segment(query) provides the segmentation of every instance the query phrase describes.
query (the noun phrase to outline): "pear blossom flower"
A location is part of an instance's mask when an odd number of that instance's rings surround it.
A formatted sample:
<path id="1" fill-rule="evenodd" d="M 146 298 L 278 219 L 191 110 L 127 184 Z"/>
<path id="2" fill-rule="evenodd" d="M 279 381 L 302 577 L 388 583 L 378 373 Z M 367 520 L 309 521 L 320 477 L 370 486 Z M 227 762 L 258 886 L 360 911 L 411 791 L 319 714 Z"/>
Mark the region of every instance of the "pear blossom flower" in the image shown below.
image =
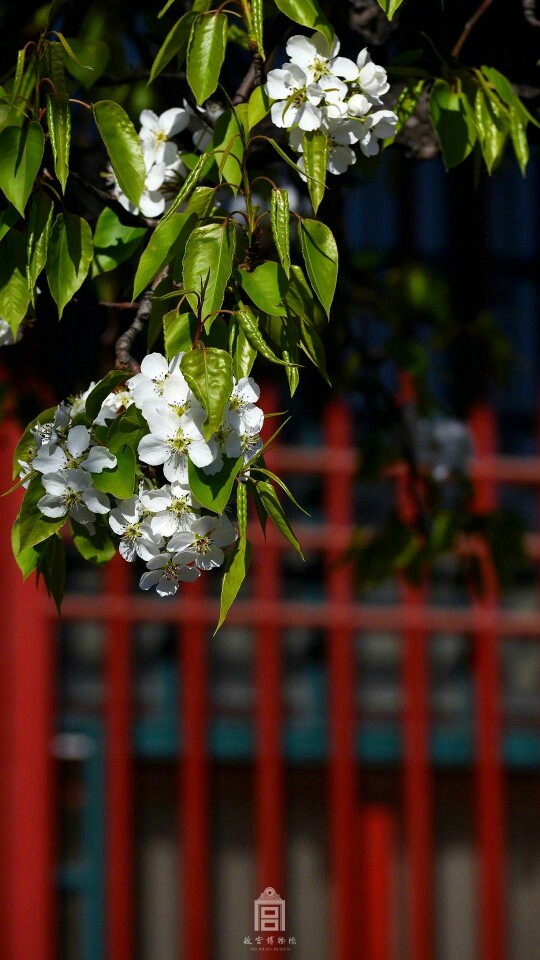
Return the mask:
<path id="1" fill-rule="evenodd" d="M 320 125 L 322 115 L 319 106 L 323 98 L 324 91 L 318 84 L 309 83 L 306 73 L 298 65 L 290 63 L 281 69 L 276 69 L 269 72 L 266 87 L 269 96 L 275 101 L 271 108 L 271 117 L 275 126 L 282 128 L 289 128 L 298 124 L 302 130 L 316 130 Z"/>
<path id="2" fill-rule="evenodd" d="M 350 145 L 357 142 L 362 133 L 362 129 L 356 121 L 335 121 L 325 120 L 321 129 L 326 132 L 328 149 L 327 156 L 327 170 L 335 176 L 344 173 L 348 167 L 356 162 L 356 156 Z M 303 140 L 298 130 L 294 129 L 290 131 L 289 138 L 291 145 L 298 153 L 303 153 Z M 304 160 L 301 156 L 298 162 L 299 169 L 304 170 Z M 308 179 L 302 174 L 304 180 Z"/>
<path id="3" fill-rule="evenodd" d="M 188 479 L 188 458 L 198 467 L 207 466 L 215 458 L 217 450 L 213 439 L 206 443 L 201 427 L 204 418 L 191 410 L 180 416 L 163 401 L 157 400 L 153 407 L 145 403 L 144 415 L 150 428 L 150 433 L 141 439 L 138 446 L 139 457 L 143 462 L 153 466 L 162 465 L 165 478 L 171 482 L 175 480 L 186 483 Z"/>
<path id="4" fill-rule="evenodd" d="M 153 111 L 145 108 L 140 115 L 141 128 L 139 132 L 139 137 L 142 142 L 144 155 L 150 159 L 150 165 L 165 162 L 165 152 L 167 143 L 171 138 L 185 130 L 189 122 L 189 115 L 184 108 L 172 108 L 167 110 L 159 116 Z"/>
<path id="5" fill-rule="evenodd" d="M 163 396 L 164 389 L 172 376 L 179 379 L 182 385 L 187 384 L 180 370 L 180 362 L 184 353 L 177 354 L 169 364 L 162 354 L 156 352 L 146 356 L 141 363 L 140 373 L 129 379 L 127 386 L 135 404 L 141 410 L 145 400 L 150 399 L 154 400 Z"/>
<path id="6" fill-rule="evenodd" d="M 257 435 L 262 428 L 264 420 L 264 412 L 256 404 L 260 396 L 260 389 L 252 377 L 242 377 L 234 386 L 225 414 L 225 419 L 238 434 L 247 431 Z"/>
<path id="7" fill-rule="evenodd" d="M 139 584 L 141 589 L 148 590 L 155 586 L 158 596 L 172 596 L 176 594 L 180 582 L 192 582 L 200 576 L 199 570 L 194 566 L 190 566 L 178 561 L 176 557 L 172 557 L 170 553 L 161 553 L 147 561 L 147 571 L 141 576 Z"/>
<path id="8" fill-rule="evenodd" d="M 207 101 L 204 107 L 196 105 L 195 109 L 184 98 L 183 105 L 189 117 L 189 128 L 192 133 L 192 138 L 194 147 L 201 152 L 205 151 L 212 141 L 214 128 L 217 121 L 224 111 L 224 107 L 220 104 L 213 101 Z"/>
<path id="9" fill-rule="evenodd" d="M 189 529 L 198 515 L 193 511 L 199 506 L 190 489 L 189 485 L 174 481 L 168 484 L 158 489 L 140 491 L 140 501 L 144 509 L 150 513 L 149 523 L 154 533 L 164 537 L 169 537 L 182 530 Z"/>
<path id="10" fill-rule="evenodd" d="M 109 523 L 114 533 L 120 538 L 119 551 L 123 558 L 129 562 L 133 562 L 137 556 L 145 560 L 149 560 L 160 552 L 160 548 L 163 544 L 163 540 L 145 519 L 146 512 L 138 497 L 133 497 L 119 502 L 117 507 L 112 510 L 109 515 Z"/>
<path id="11" fill-rule="evenodd" d="M 95 490 L 87 473 L 80 469 L 67 469 L 64 474 L 54 473 L 47 474 L 42 477 L 42 483 L 46 493 L 37 503 L 38 508 L 45 516 L 56 519 L 66 516 L 87 527 L 90 533 L 95 532 L 94 524 L 95 514 L 107 514 L 110 509 L 110 503 L 107 495 L 99 491 Z"/>
<path id="12" fill-rule="evenodd" d="M 241 455 L 245 464 L 251 460 L 259 453 L 263 446 L 263 442 L 260 435 L 251 433 L 248 429 L 238 432 L 233 432 L 230 437 L 226 445 L 226 450 L 227 456 L 237 459 Z"/>
<path id="13" fill-rule="evenodd" d="M 122 387 L 110 393 L 103 402 L 97 417 L 93 420 L 93 425 L 98 426 L 106 426 L 108 421 L 114 419 L 133 403 L 133 399 L 127 387 Z"/>
<path id="14" fill-rule="evenodd" d="M 357 67 L 356 75 L 348 78 L 353 82 L 353 89 L 358 88 L 358 92 L 364 94 L 370 101 L 373 105 L 382 105 L 382 97 L 390 90 L 390 84 L 388 83 L 386 70 L 381 66 L 374 63 L 366 47 L 358 55 L 356 63 Z"/>
<path id="15" fill-rule="evenodd" d="M 95 381 L 92 381 L 87 389 L 70 397 L 68 401 L 69 410 L 71 418 L 73 419 L 80 413 L 84 412 L 87 398 L 96 385 Z"/>
<path id="16" fill-rule="evenodd" d="M 360 150 L 367 156 L 372 156 L 378 154 L 380 149 L 380 145 L 379 141 L 394 136 L 395 132 L 395 128 L 398 118 L 396 114 L 388 110 L 382 110 L 369 115 L 364 122 L 364 124 L 359 142 Z"/>
<path id="17" fill-rule="evenodd" d="M 194 562 L 197 567 L 202 570 L 209 570 L 222 564 L 225 558 L 222 547 L 232 544 L 237 538 L 236 530 L 228 518 L 221 516 L 205 516 L 196 520 L 192 525 L 190 530 L 178 532 L 169 542 L 168 549 L 175 554 L 175 561 L 182 563 Z"/>
<path id="18" fill-rule="evenodd" d="M 93 444 L 88 429 L 81 424 L 71 428 L 63 445 L 52 442 L 42 446 L 33 461 L 33 469 L 44 474 L 61 472 L 70 469 L 80 468 L 89 473 L 100 473 L 105 469 L 115 468 L 117 461 L 116 457 L 104 446 Z"/>
<path id="19" fill-rule="evenodd" d="M 308 77 L 308 81 L 319 82 L 323 77 L 340 78 L 350 81 L 358 75 L 358 69 L 354 62 L 347 58 L 339 57 L 340 41 L 335 37 L 331 47 L 329 47 L 327 40 L 322 34 L 316 32 L 309 38 L 302 35 L 297 35 L 290 38 L 286 46 L 286 51 L 292 63 L 300 67 Z"/>

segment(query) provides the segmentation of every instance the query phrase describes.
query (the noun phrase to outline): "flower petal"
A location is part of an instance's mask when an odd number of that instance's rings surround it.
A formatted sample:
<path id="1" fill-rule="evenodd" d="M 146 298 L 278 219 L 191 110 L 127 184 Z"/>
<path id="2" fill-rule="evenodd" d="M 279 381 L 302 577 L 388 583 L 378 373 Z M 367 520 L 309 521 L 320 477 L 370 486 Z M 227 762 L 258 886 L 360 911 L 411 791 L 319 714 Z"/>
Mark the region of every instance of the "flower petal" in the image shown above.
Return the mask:
<path id="1" fill-rule="evenodd" d="M 169 449 L 165 442 L 160 438 L 150 434 L 141 439 L 138 446 L 138 453 L 140 458 L 143 462 L 153 466 L 164 464 L 169 459 Z"/>
<path id="2" fill-rule="evenodd" d="M 189 116 L 186 110 L 182 108 L 173 107 L 161 114 L 158 121 L 160 130 L 170 138 L 183 131 L 188 126 L 189 120 Z"/>
<path id="3" fill-rule="evenodd" d="M 58 497 L 50 494 L 46 494 L 37 502 L 38 509 L 46 516 L 53 518 L 59 518 L 66 515 L 67 511 L 67 508 L 64 502 Z"/>
<path id="4" fill-rule="evenodd" d="M 117 463 L 117 458 L 106 447 L 97 445 L 91 448 L 86 459 L 82 465 L 82 469 L 90 473 L 100 473 L 105 469 L 110 469 L 115 467 Z"/>
<path id="5" fill-rule="evenodd" d="M 74 427 L 69 431 L 66 443 L 69 453 L 75 458 L 80 457 L 89 446 L 90 442 L 90 434 L 87 428 L 83 425 L 79 425 Z"/>

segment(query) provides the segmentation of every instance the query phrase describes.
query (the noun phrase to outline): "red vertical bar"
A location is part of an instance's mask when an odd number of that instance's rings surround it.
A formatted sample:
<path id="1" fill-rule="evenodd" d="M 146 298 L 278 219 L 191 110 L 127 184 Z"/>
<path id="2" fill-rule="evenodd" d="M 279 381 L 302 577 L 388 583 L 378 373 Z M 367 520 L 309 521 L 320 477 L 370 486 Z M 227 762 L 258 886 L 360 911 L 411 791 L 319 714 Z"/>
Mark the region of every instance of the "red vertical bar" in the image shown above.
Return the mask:
<path id="1" fill-rule="evenodd" d="M 358 817 L 360 858 L 363 865 L 362 875 L 363 879 L 363 960 L 390 960 L 392 953 L 393 931 L 392 900 L 392 879 L 395 839 L 395 825 L 393 813 L 383 805 L 371 805 L 363 807 Z"/>
<path id="2" fill-rule="evenodd" d="M 118 617 L 106 623 L 106 659 L 105 663 L 106 683 L 106 722 L 107 726 L 106 763 L 106 828 L 107 848 L 106 857 L 107 871 L 106 878 L 107 954 L 110 960 L 132 960 L 134 952 L 133 896 L 133 781 L 131 739 L 131 648 L 130 624 L 125 618 Z M 130 572 L 128 564 L 117 556 L 106 570 L 106 589 L 108 594 L 121 596 L 128 593 Z"/>
<path id="3" fill-rule="evenodd" d="M 476 731 L 476 819 L 479 850 L 479 943 L 481 960 L 502 960 L 506 955 L 506 907 L 504 895 L 505 861 L 504 782 L 501 752 L 501 706 L 499 684 L 499 635 L 494 622 L 498 601 L 497 585 L 492 565 L 486 553 L 483 558 L 484 594 L 475 599 L 480 625 L 475 637 Z M 473 409 L 470 421 L 477 454 L 484 457 L 493 456 L 496 450 L 496 424 L 493 412 L 486 404 Z M 496 488 L 494 480 L 488 477 L 477 481 L 475 487 L 475 509 L 480 513 L 493 509 L 496 503 Z"/>
<path id="4" fill-rule="evenodd" d="M 20 494 L 2 501 L 2 532 L 6 535 L 2 552 L 2 644 L 6 646 L 2 656 L 3 685 L 10 690 L 2 718 L 6 725 L 4 732 L 2 781 L 4 826 L 3 895 L 3 937 L 6 960 L 52 960 L 54 949 L 52 757 L 50 747 L 52 728 L 52 648 L 48 616 L 52 612 L 32 576 L 25 584 L 10 552 L 8 532 L 20 501 Z M 12 451 L 21 431 L 9 422 L 2 426 L 0 441 L 1 490 L 9 489 Z"/>
<path id="5" fill-rule="evenodd" d="M 181 687 L 181 783 L 182 795 L 181 812 L 182 870 L 183 874 L 182 897 L 182 956 L 194 960 L 208 960 L 210 955 L 209 904 L 209 831 L 208 827 L 209 791 L 207 744 L 207 661 L 206 630 L 202 621 L 181 624 L 180 633 L 180 660 L 182 668 Z M 205 573 L 198 581 L 183 588 L 192 600 L 196 600 L 203 605 L 205 601 Z"/>
<path id="6" fill-rule="evenodd" d="M 409 955 L 412 960 L 432 960 L 432 921 L 433 915 L 432 888 L 432 785 L 429 767 L 429 674 L 425 631 L 419 626 L 406 625 L 404 632 L 404 648 L 403 671 L 404 701 L 403 725 L 404 739 L 404 796 L 409 878 L 408 883 L 408 929 Z M 404 604 L 408 613 L 418 614 L 425 606 L 425 591 L 403 584 Z"/>
<path id="7" fill-rule="evenodd" d="M 280 628 L 277 624 L 264 622 L 258 624 L 256 633 L 254 670 L 255 688 L 254 716 L 256 733 L 256 745 L 254 763 L 255 809 L 255 828 L 257 859 L 257 895 L 269 886 L 274 887 L 281 896 L 285 897 L 283 858 L 283 814 L 284 774 L 281 737 L 282 710 L 281 705 L 281 667 Z M 267 540 L 264 548 L 255 552 L 254 575 L 254 592 L 257 602 L 269 606 L 280 599 L 280 558 L 275 531 L 269 522 Z M 264 409 L 270 412 L 277 408 L 275 392 L 266 389 L 263 402 Z M 266 441 L 271 431 L 265 426 L 264 437 Z M 272 466 L 272 450 L 267 459 Z M 272 419 L 270 425 L 276 424 Z"/>
<path id="8" fill-rule="evenodd" d="M 358 956 L 358 876 L 357 851 L 351 839 L 351 830 L 356 822 L 355 698 L 355 664 L 352 630 L 347 621 L 346 610 L 352 600 L 352 573 L 348 566 L 333 563 L 340 555 L 339 539 L 333 542 L 332 530 L 350 528 L 353 514 L 351 477 L 344 473 L 328 474 L 325 490 L 325 511 L 329 529 L 326 581 L 327 600 L 333 609 L 332 626 L 328 632 L 329 709 L 330 721 L 330 852 L 333 902 L 333 924 L 332 939 L 334 960 L 355 960 Z M 335 402 L 328 408 L 325 419 L 325 440 L 329 455 L 351 446 L 351 428 L 349 411 L 341 402 Z"/>

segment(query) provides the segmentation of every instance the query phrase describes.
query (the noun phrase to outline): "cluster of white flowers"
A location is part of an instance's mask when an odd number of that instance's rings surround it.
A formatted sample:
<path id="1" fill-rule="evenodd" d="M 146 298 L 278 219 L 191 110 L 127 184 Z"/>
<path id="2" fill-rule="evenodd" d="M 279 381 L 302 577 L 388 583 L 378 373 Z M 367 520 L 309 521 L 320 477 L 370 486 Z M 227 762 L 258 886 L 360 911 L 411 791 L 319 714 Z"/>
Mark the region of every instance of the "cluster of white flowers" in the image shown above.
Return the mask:
<path id="1" fill-rule="evenodd" d="M 181 581 L 195 581 L 203 571 L 220 566 L 225 560 L 223 548 L 236 541 L 236 528 L 226 516 L 219 516 L 203 509 L 189 487 L 188 460 L 208 474 L 219 472 L 226 457 L 249 462 L 262 448 L 260 434 L 265 416 L 257 403 L 261 390 L 250 376 L 235 382 L 219 429 L 207 440 L 202 429 L 206 414 L 183 377 L 180 366 L 183 353 L 168 362 L 162 354 L 152 353 L 143 360 L 140 373 L 130 378 L 125 386 L 108 395 L 91 427 L 73 421 L 84 411 L 86 400 L 93 387 L 57 407 L 52 420 L 33 427 L 31 448 L 20 462 L 22 482 L 26 487 L 33 476 L 40 475 L 44 493 L 36 505 L 47 518 L 71 518 L 93 535 L 97 514 L 108 514 L 109 525 L 119 542 L 119 552 L 129 563 L 140 557 L 148 567 L 139 582 L 144 591 L 154 586 L 161 597 L 175 594 Z M 92 477 L 116 466 L 117 459 L 97 437 L 104 437 L 100 430 L 132 404 L 140 410 L 149 432 L 138 443 L 138 460 L 142 475 L 137 494 L 123 501 L 96 489 Z"/>
<path id="2" fill-rule="evenodd" d="M 367 157 L 379 153 L 380 141 L 394 135 L 398 117 L 390 110 L 382 108 L 384 95 L 389 91 L 389 85 L 385 69 L 373 63 L 367 49 L 362 50 L 355 61 L 339 56 L 340 43 L 336 38 L 331 48 L 321 33 L 316 33 L 310 38 L 300 35 L 291 37 L 285 48 L 290 59 L 282 68 L 269 71 L 266 90 L 272 100 L 271 119 L 276 126 L 288 130 L 291 147 L 299 153 L 303 153 L 303 133 L 321 129 L 327 135 L 328 149 L 327 170 L 333 174 L 341 174 L 356 161 L 355 146 Z M 304 168 L 304 158 L 300 156 L 298 166 Z"/>

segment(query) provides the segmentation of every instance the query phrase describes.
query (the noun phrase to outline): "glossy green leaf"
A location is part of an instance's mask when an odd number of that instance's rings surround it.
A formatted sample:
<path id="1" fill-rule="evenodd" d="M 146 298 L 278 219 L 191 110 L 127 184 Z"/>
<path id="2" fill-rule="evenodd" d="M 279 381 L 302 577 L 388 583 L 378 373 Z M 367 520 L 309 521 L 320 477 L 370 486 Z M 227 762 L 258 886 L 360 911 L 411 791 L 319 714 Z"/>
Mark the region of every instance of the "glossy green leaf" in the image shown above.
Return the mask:
<path id="1" fill-rule="evenodd" d="M 285 299 L 288 316 L 295 318 L 304 318 L 318 331 L 324 330 L 328 322 L 325 312 L 317 299 L 313 297 L 313 292 L 301 268 L 293 264 L 291 268 L 289 287 Z"/>
<path id="2" fill-rule="evenodd" d="M 236 230 L 234 224 L 209 223 L 195 228 L 189 237 L 183 261 L 184 283 L 188 301 L 193 311 L 198 314 L 198 294 L 201 299 L 201 316 L 206 320 L 205 329 L 209 329 L 213 320 L 211 316 L 222 307 L 226 287 L 232 271 L 236 242 Z"/>
<path id="3" fill-rule="evenodd" d="M 186 206 L 186 213 L 195 213 L 200 220 L 211 215 L 215 204 L 216 191 L 211 187 L 196 187 Z"/>
<path id="4" fill-rule="evenodd" d="M 147 231 L 144 227 L 132 227 L 122 224 L 115 213 L 109 207 L 105 207 L 101 213 L 97 221 L 94 234 L 94 258 L 92 266 L 92 275 L 96 276 L 110 271 L 127 260 L 135 253 Z"/>
<path id="5" fill-rule="evenodd" d="M 180 352 L 191 351 L 198 325 L 197 319 L 192 312 L 179 313 L 174 309 L 163 316 L 163 325 L 165 345 L 165 353 L 169 361 Z"/>
<path id="6" fill-rule="evenodd" d="M 245 540 L 247 533 L 248 511 L 247 488 L 246 483 L 238 483 L 237 487 L 236 506 L 239 537 Z"/>
<path id="7" fill-rule="evenodd" d="M 131 202 L 137 207 L 144 187 L 146 174 L 141 142 L 131 120 L 119 104 L 110 100 L 103 100 L 94 104 L 94 114 L 99 131 L 121 189 Z"/>
<path id="8" fill-rule="evenodd" d="M 244 537 L 240 537 L 234 544 L 226 560 L 222 582 L 219 620 L 215 632 L 219 630 L 225 620 L 229 610 L 237 595 L 248 571 L 251 562 L 252 554 L 251 543 Z"/>
<path id="9" fill-rule="evenodd" d="M 495 95 L 491 97 L 482 88 L 478 88 L 475 99 L 474 114 L 479 142 L 487 169 L 490 174 L 503 153 L 507 135 L 510 129 L 510 121 L 508 113 Z"/>
<path id="10" fill-rule="evenodd" d="M 211 475 L 205 474 L 202 468 L 198 468 L 189 459 L 188 464 L 188 475 L 189 483 L 192 493 L 203 507 L 217 514 L 223 513 L 230 499 L 236 476 L 243 465 L 243 457 L 235 459 L 224 457 L 224 463 L 222 468 L 218 473 Z"/>
<path id="11" fill-rule="evenodd" d="M 120 416 L 113 420 L 108 430 L 105 440 L 105 444 L 112 454 L 116 455 L 123 446 L 127 445 L 136 450 L 140 441 L 148 432 L 148 425 L 140 410 L 132 404 Z"/>
<path id="12" fill-rule="evenodd" d="M 85 411 L 89 424 L 92 424 L 98 415 L 104 401 L 114 389 L 125 382 L 128 376 L 124 371 L 114 370 L 108 373 L 104 378 L 99 381 L 89 394 L 86 400 L 85 407 Z"/>
<path id="13" fill-rule="evenodd" d="M 60 529 L 66 521 L 66 517 L 51 519 L 42 514 L 37 505 L 39 500 L 46 494 L 41 481 L 41 476 L 36 476 L 30 483 L 26 492 L 15 522 L 17 528 L 16 539 L 17 551 L 19 553 L 46 540 Z"/>
<path id="14" fill-rule="evenodd" d="M 386 14 L 389 20 L 392 20 L 393 17 L 398 8 L 400 7 L 403 0 L 377 0 L 380 6 Z"/>
<path id="15" fill-rule="evenodd" d="M 212 147 L 219 174 L 219 180 L 237 187 L 242 183 L 243 160 L 244 156 L 243 129 L 239 124 L 238 113 L 228 109 L 221 115 L 216 124 L 213 136 Z"/>
<path id="16" fill-rule="evenodd" d="M 512 107 L 509 111 L 510 121 L 510 134 L 515 154 L 519 164 L 522 175 L 524 176 L 529 158 L 529 150 L 526 129 L 516 108 Z"/>
<path id="17" fill-rule="evenodd" d="M 188 11 L 175 23 L 167 35 L 154 60 L 151 70 L 149 82 L 153 81 L 176 56 L 180 65 L 182 65 L 186 57 L 190 35 L 193 23 L 197 15 L 192 11 Z"/>
<path id="18" fill-rule="evenodd" d="M 448 83 L 442 80 L 437 80 L 433 85 L 430 96 L 430 118 L 440 143 L 443 160 L 446 169 L 450 169 L 463 161 L 469 155 L 475 144 L 477 136 L 474 120 L 468 109 L 468 104 L 465 94 L 454 92 Z"/>
<path id="19" fill-rule="evenodd" d="M 271 481 L 279 486 L 294 505 L 303 513 L 307 516 L 310 516 L 308 512 L 302 508 L 282 479 L 264 467 L 254 466 L 252 472 L 264 475 Z"/>
<path id="20" fill-rule="evenodd" d="M 306 354 L 319 371 L 328 384 L 331 385 L 326 366 L 326 361 L 324 347 L 322 341 L 317 332 L 311 325 L 302 318 L 299 319 L 300 329 L 300 345 Z"/>
<path id="21" fill-rule="evenodd" d="M 287 293 L 288 285 L 287 275 L 284 270 L 277 262 L 268 261 L 256 267 L 253 271 L 239 270 L 238 275 L 243 289 L 256 306 L 264 312 L 274 316 L 286 316 L 286 309 L 283 303 L 283 299 Z"/>
<path id="22" fill-rule="evenodd" d="M 250 130 L 260 122 L 270 111 L 271 101 L 267 93 L 264 85 L 260 85 L 255 88 L 251 94 L 248 104 L 248 126 Z"/>
<path id="23" fill-rule="evenodd" d="M 203 153 L 198 159 L 195 165 L 186 178 L 183 185 L 176 196 L 168 210 L 161 219 L 162 224 L 173 215 L 181 204 L 189 197 L 208 165 L 208 156 Z"/>
<path id="24" fill-rule="evenodd" d="M 257 350 L 249 341 L 242 327 L 238 324 L 231 324 L 229 339 L 229 351 L 232 357 L 233 367 L 233 375 L 237 381 L 245 377 L 249 376 L 257 355 Z"/>
<path id="25" fill-rule="evenodd" d="M 331 230 L 323 222 L 307 219 L 301 221 L 299 225 L 299 235 L 303 257 L 310 282 L 327 315 L 329 315 L 337 281 L 338 265 L 338 249 Z"/>
<path id="26" fill-rule="evenodd" d="M 283 365 L 287 362 L 279 358 L 264 339 L 260 331 L 258 317 L 250 308 L 244 305 L 240 305 L 240 309 L 235 312 L 235 318 L 246 337 L 248 341 L 255 350 L 270 361 L 277 364 Z"/>
<path id="27" fill-rule="evenodd" d="M 55 534 L 38 546 L 38 561 L 36 567 L 37 571 L 43 578 L 48 595 L 53 598 L 58 612 L 60 611 L 65 589 L 66 573 L 66 552 L 64 542 L 59 534 Z"/>
<path id="28" fill-rule="evenodd" d="M 401 131 L 414 112 L 422 96 L 426 82 L 425 78 L 409 80 L 405 85 L 396 102 L 393 108 L 398 117 L 398 121 L 395 128 L 396 134 Z"/>
<path id="29" fill-rule="evenodd" d="M 133 495 L 135 483 L 136 460 L 134 448 L 127 444 L 116 450 L 117 464 L 113 469 L 105 469 L 100 473 L 93 475 L 93 484 L 97 490 L 111 495 L 118 499 L 128 499 Z"/>
<path id="30" fill-rule="evenodd" d="M 53 226 L 50 237 L 46 269 L 50 292 L 58 307 L 59 317 L 63 315 L 64 309 L 79 289 L 87 276 L 93 256 L 93 246 L 90 226 L 85 220 L 73 214 L 66 213 L 58 216 Z"/>
<path id="31" fill-rule="evenodd" d="M 303 560 L 304 558 L 300 546 L 296 537 L 285 514 L 272 483 L 266 480 L 261 480 L 256 483 L 256 487 L 261 503 L 267 514 L 281 534 L 296 551 Z"/>
<path id="32" fill-rule="evenodd" d="M 174 257 L 183 252 L 190 234 L 196 222 L 196 214 L 179 213 L 164 221 L 160 222 L 152 234 L 149 242 L 141 257 L 137 270 L 134 283 L 133 299 L 137 298 L 143 290 L 147 289 L 155 278 Z"/>
<path id="33" fill-rule="evenodd" d="M 76 548 L 83 558 L 94 565 L 99 566 L 103 566 L 109 562 L 113 558 L 117 551 L 117 547 L 112 538 L 105 522 L 97 522 L 95 534 L 90 534 L 87 528 L 82 525 L 72 522 L 73 534 L 73 541 Z"/>
<path id="34" fill-rule="evenodd" d="M 107 43 L 98 38 L 81 40 L 74 38 L 69 38 L 70 55 L 66 48 L 66 69 L 86 90 L 90 89 L 104 73 L 110 58 L 110 51 Z"/>
<path id="35" fill-rule="evenodd" d="M 327 40 L 328 44 L 332 44 L 334 33 L 333 28 L 322 10 L 318 0 L 275 0 L 275 3 L 279 10 L 293 21 L 302 25 L 318 31 L 323 34 Z"/>
<path id="36" fill-rule="evenodd" d="M 192 350 L 184 354 L 181 363 L 181 370 L 189 386 L 207 413 L 203 426 L 204 437 L 207 441 L 222 423 L 225 408 L 230 398 L 233 388 L 232 362 L 231 357 L 225 350 L 210 347 Z"/>
<path id="37" fill-rule="evenodd" d="M 43 132 L 40 124 L 32 120 L 28 125 L 22 127 L 16 126 L 8 126 L 0 131 L 0 187 L 7 198 L 23 217 L 26 204 L 31 192 L 43 158 L 44 144 Z"/>
<path id="38" fill-rule="evenodd" d="M 48 194 L 43 191 L 39 191 L 33 197 L 28 218 L 27 237 L 27 260 L 26 271 L 28 287 L 32 301 L 35 302 L 34 293 L 37 280 L 46 263 L 54 205 Z"/>
<path id="39" fill-rule="evenodd" d="M 15 523 L 12 529 L 11 536 L 11 543 L 13 555 L 20 570 L 24 580 L 26 580 L 30 574 L 36 570 L 40 557 L 39 547 L 30 547 L 21 551 L 19 545 L 19 529 L 17 524 Z"/>
<path id="40" fill-rule="evenodd" d="M 10 204 L 6 209 L 0 212 L 0 242 L 14 224 L 19 220 L 20 216 L 19 212 Z"/>
<path id="41" fill-rule="evenodd" d="M 303 152 L 306 175 L 308 179 L 308 187 L 313 208 L 316 213 L 320 204 L 324 198 L 327 168 L 328 150 L 328 138 L 326 133 L 321 130 L 316 130 L 303 133 Z"/>
<path id="42" fill-rule="evenodd" d="M 54 93 L 64 95 L 68 92 L 66 87 L 65 68 L 65 52 L 60 42 L 43 41 L 43 52 L 40 64 L 40 78 L 50 80 L 53 85 L 52 89 Z"/>
<path id="43" fill-rule="evenodd" d="M 69 172 L 69 161 L 71 134 L 71 115 L 68 94 L 48 94 L 47 99 L 47 119 L 49 131 L 49 135 L 53 153 L 54 166 L 56 175 L 62 187 L 64 192 Z"/>
<path id="44" fill-rule="evenodd" d="M 16 336 L 19 327 L 27 312 L 29 301 L 29 295 L 26 274 L 26 249 L 23 235 L 12 229 L 0 243 L 0 316 L 8 322 L 14 337 Z"/>
<path id="45" fill-rule="evenodd" d="M 281 189 L 277 188 L 272 190 L 271 197 L 271 227 L 274 241 L 281 264 L 288 279 L 290 273 L 291 260 L 290 255 L 290 217 L 288 193 L 287 189 Z"/>
<path id="46" fill-rule="evenodd" d="M 25 122 L 28 109 L 28 101 L 36 79 L 35 55 L 26 46 L 18 51 L 15 69 L 15 74 L 7 111 L 3 121 L 6 126 L 12 125 L 21 126 Z"/>
<path id="47" fill-rule="evenodd" d="M 221 12 L 216 14 L 197 16 L 192 25 L 187 54 L 187 78 L 189 85 L 195 96 L 198 105 L 202 105 L 216 90 L 225 54 L 227 39 L 227 16 Z"/>

